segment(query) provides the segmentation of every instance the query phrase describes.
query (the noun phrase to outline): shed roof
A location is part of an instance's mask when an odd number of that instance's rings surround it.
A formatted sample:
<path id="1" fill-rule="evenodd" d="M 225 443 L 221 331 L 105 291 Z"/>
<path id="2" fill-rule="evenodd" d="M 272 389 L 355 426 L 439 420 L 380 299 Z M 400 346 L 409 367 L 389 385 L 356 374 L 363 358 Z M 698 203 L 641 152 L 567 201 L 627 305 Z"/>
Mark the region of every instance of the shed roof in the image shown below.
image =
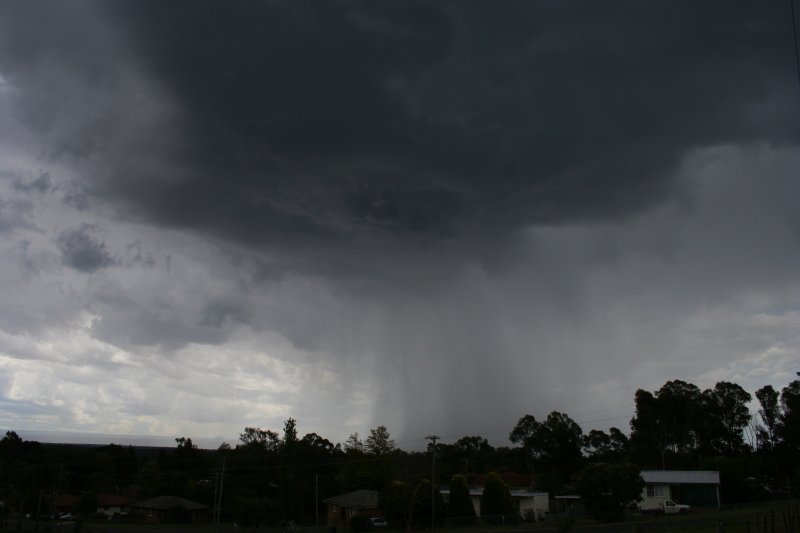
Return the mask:
<path id="1" fill-rule="evenodd" d="M 378 506 L 378 491 L 365 489 L 361 489 L 355 491 L 334 496 L 323 500 L 323 503 L 335 505 L 352 509 L 376 509 Z"/>
<path id="2" fill-rule="evenodd" d="M 641 475 L 645 482 L 653 484 L 658 483 L 685 484 L 720 484 L 719 471 L 689 471 L 667 470 L 643 470 Z"/>

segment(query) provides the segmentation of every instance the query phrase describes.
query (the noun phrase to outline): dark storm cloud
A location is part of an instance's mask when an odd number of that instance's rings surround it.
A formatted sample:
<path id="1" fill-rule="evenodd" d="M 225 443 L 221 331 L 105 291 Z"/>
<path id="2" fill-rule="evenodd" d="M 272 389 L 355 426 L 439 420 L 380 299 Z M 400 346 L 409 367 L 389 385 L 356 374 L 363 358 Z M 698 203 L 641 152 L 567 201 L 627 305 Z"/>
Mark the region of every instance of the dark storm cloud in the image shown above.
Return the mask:
<path id="1" fill-rule="evenodd" d="M 62 254 L 62 262 L 67 266 L 86 273 L 90 273 L 115 264 L 115 260 L 108 251 L 104 242 L 95 236 L 96 228 L 88 225 L 81 226 L 65 230 L 56 238 L 56 243 Z"/>
<path id="2" fill-rule="evenodd" d="M 587 8 L 584 4 L 523 3 L 489 6 L 472 3 L 345 3 L 326 6 L 292 3 L 209 7 L 184 2 L 139 13 L 136 38 L 157 77 L 173 88 L 183 104 L 201 168 L 174 189 L 143 191 L 147 195 L 167 193 L 172 207 L 160 209 L 159 215 L 184 219 L 204 205 L 228 234 L 275 237 L 290 229 L 327 236 L 378 228 L 393 234 L 435 232 L 469 219 L 507 228 L 523 223 L 619 216 L 662 198 L 670 190 L 668 175 L 688 148 L 759 139 L 778 141 L 793 139 L 799 128 L 789 112 L 764 117 L 764 107 L 792 86 L 790 27 L 785 22 L 786 12 L 739 4 L 646 8 L 637 4 Z"/>
<path id="3" fill-rule="evenodd" d="M 170 95 L 181 141 L 149 146 L 135 140 L 121 148 L 127 157 L 102 152 L 104 133 L 132 122 L 137 109 L 129 109 L 120 122 L 101 120 L 86 123 L 70 138 L 71 154 L 106 156 L 102 173 L 87 174 L 92 194 L 114 198 L 129 216 L 203 231 L 251 245 L 277 244 L 296 249 L 348 244 L 363 249 L 393 241 L 506 234 L 522 225 L 620 218 L 673 194 L 672 172 L 691 148 L 753 141 L 796 142 L 800 126 L 792 66 L 791 28 L 784 5 L 741 2 L 679 2 L 663 7 L 635 2 L 609 4 L 522 2 L 501 3 L 283 2 L 246 3 L 142 2 L 133 4 L 81 4 L 80 16 L 34 18 L 26 13 L 10 13 L 9 20 L 30 18 L 3 38 L 2 67 L 11 83 L 25 84 L 45 58 L 59 57 L 76 74 L 112 88 L 124 86 L 117 60 L 129 57 L 128 70 L 157 81 Z M 38 124 L 54 120 L 59 100 L 53 95 L 30 120 Z M 66 53 L 57 47 L 79 35 L 86 37 Z M 144 167 L 136 162 L 137 149 L 155 162 Z M 11 7 L 5 11 L 42 11 L 41 7 Z"/>

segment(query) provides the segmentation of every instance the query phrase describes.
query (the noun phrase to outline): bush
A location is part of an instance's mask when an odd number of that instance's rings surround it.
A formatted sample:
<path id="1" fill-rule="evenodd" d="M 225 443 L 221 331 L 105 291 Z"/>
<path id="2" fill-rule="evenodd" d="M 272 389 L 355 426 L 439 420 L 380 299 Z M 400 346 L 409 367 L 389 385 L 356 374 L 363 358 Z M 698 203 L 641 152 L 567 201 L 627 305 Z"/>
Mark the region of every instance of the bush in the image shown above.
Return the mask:
<path id="1" fill-rule="evenodd" d="M 361 514 L 351 516 L 350 523 L 350 529 L 351 533 L 361 533 L 372 530 L 372 524 L 369 516 Z"/>
<path id="2" fill-rule="evenodd" d="M 587 467 L 581 471 L 578 480 L 578 491 L 586 507 L 597 520 L 609 522 L 623 519 L 625 507 L 632 501 L 638 501 L 645 484 L 640 475 L 638 467 L 632 464 L 594 464 Z"/>
<path id="3" fill-rule="evenodd" d="M 514 512 L 514 504 L 510 494 L 509 488 L 496 472 L 491 472 L 487 478 L 481 500 L 481 516 L 510 514 Z"/>

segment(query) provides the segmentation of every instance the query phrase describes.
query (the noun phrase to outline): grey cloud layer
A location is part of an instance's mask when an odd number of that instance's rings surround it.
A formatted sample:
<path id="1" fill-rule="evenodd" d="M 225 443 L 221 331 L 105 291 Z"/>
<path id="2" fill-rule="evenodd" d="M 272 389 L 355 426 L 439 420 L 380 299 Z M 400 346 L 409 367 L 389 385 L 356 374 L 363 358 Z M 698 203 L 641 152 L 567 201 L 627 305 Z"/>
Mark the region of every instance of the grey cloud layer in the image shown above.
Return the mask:
<path id="1" fill-rule="evenodd" d="M 402 2 L 60 2 L 6 3 L 0 10 L 0 179 L 0 274 L 8 307 L 0 311 L 0 357 L 9 369 L 0 374 L 4 413 L 48 414 L 36 401 L 52 406 L 53 417 L 94 430 L 178 432 L 177 419 L 234 435 L 243 424 L 270 425 L 292 414 L 321 433 L 363 431 L 371 419 L 409 435 L 505 429 L 527 410 L 585 413 L 587 402 L 613 407 L 630 402 L 635 387 L 655 388 L 668 378 L 741 380 L 752 385 L 788 367 L 798 352 L 798 217 L 796 207 L 800 102 L 786 5 L 743 2 L 673 2 L 664 7 L 638 2 Z M 130 413 L 129 426 L 109 421 L 111 411 Z M 104 399 L 92 406 L 92 387 L 104 383 Z M 111 379 L 118 365 L 128 365 L 130 378 Z M 58 372 L 38 372 L 36 364 L 62 364 Z M 212 399 L 203 412 L 194 404 L 206 393 Z"/>
<path id="2" fill-rule="evenodd" d="M 486 233 L 496 238 L 524 224 L 619 218 L 666 198 L 675 188 L 670 176 L 688 149 L 736 142 L 795 142 L 799 130 L 791 67 L 791 30 L 781 6 L 754 6 L 748 3 L 679 3 L 663 9 L 626 4 L 597 6 L 513 2 L 494 7 L 475 3 L 330 3 L 323 6 L 295 2 L 227 5 L 146 2 L 111 6 L 87 3 L 64 21 L 58 16 L 33 25 L 33 17 L 67 8 L 49 4 L 11 8 L 3 43 L 6 78 L 22 85 L 33 125 L 64 121 L 74 110 L 62 109 L 53 91 L 34 90 L 49 62 L 58 61 L 97 102 L 83 96 L 83 116 L 70 128 L 68 152 L 103 161 L 85 175 L 93 193 L 113 199 L 131 216 L 197 230 L 250 245 L 266 244 L 287 249 L 332 246 L 356 251 L 408 239 L 477 238 Z M 164 103 L 181 140 L 162 139 L 157 124 L 140 124 L 137 110 L 155 103 L 123 100 L 132 96 L 122 88 L 138 79 L 154 80 L 169 96 Z M 105 137 L 119 138 L 122 127 L 138 132 L 110 146 Z"/>

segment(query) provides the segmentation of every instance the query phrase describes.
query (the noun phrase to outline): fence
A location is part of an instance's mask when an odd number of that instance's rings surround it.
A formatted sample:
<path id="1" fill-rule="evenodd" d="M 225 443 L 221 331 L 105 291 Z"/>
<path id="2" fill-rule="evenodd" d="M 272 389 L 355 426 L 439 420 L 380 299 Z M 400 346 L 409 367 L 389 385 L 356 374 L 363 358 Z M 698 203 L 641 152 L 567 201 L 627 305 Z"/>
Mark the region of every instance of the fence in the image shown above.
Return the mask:
<path id="1" fill-rule="evenodd" d="M 655 518 L 633 517 L 629 522 L 612 524 L 581 523 L 568 516 L 553 517 L 548 525 L 539 531 L 550 531 L 584 533 L 666 533 L 670 532 L 679 533 L 800 533 L 800 506 L 796 501 L 779 506 L 746 508 L 739 507 L 680 515 L 663 515 Z"/>

